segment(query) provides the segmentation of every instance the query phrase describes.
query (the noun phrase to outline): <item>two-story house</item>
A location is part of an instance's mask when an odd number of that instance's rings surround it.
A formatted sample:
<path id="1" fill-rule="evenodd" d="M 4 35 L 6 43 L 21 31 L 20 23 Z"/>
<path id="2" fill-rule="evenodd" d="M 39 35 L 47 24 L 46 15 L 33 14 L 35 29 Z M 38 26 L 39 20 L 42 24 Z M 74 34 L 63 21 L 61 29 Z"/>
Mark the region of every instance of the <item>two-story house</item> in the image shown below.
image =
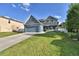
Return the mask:
<path id="1" fill-rule="evenodd" d="M 23 30 L 26 32 L 42 32 L 48 30 L 53 30 L 57 29 L 58 23 L 58 19 L 54 17 L 50 16 L 49 15 L 46 19 L 42 19 L 38 20 L 33 16 L 32 15 L 25 21 L 24 26 L 25 29 Z"/>

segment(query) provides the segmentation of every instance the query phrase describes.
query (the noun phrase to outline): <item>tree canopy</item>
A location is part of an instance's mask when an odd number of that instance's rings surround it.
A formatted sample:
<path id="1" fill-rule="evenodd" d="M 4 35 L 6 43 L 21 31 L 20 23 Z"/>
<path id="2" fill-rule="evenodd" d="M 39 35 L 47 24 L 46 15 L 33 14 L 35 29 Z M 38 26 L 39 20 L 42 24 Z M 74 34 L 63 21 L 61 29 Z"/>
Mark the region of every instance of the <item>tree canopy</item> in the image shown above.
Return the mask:
<path id="1" fill-rule="evenodd" d="M 67 18 L 66 23 L 67 21 L 67 28 L 69 32 L 78 32 L 79 30 L 79 4 L 77 3 L 73 4 L 71 4 L 68 11 Z"/>

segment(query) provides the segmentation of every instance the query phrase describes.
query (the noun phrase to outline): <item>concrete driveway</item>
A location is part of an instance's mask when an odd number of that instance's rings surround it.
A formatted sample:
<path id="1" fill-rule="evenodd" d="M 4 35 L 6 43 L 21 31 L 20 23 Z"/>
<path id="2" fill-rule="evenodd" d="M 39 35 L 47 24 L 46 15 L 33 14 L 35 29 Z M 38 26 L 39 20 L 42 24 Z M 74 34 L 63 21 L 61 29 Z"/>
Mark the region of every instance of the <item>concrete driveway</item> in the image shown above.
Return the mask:
<path id="1" fill-rule="evenodd" d="M 5 38 L 0 38 L 0 51 L 2 51 L 7 48 L 11 47 L 11 46 L 20 42 L 32 36 L 33 35 L 35 34 L 32 34 L 28 35 L 28 33 L 22 33 L 20 34 L 15 35 L 4 37 Z"/>
<path id="2" fill-rule="evenodd" d="M 10 36 L 9 36 L 2 38 L 0 38 L 0 52 L 16 44 L 30 37 L 35 34 L 42 34 L 38 32 L 39 33 L 35 32 L 27 32 L 25 33 L 18 34 Z"/>

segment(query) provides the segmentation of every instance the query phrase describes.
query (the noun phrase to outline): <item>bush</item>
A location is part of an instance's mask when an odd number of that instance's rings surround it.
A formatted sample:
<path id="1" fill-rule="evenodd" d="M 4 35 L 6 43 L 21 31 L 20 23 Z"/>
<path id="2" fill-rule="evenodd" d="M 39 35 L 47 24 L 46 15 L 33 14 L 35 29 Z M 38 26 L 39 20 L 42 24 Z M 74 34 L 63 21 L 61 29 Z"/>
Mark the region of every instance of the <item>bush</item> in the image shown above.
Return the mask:
<path id="1" fill-rule="evenodd" d="M 79 33 L 71 33 L 70 36 L 71 39 L 75 40 L 75 39 L 79 41 Z"/>
<path id="2" fill-rule="evenodd" d="M 14 30 L 11 32 L 16 32 L 23 33 L 24 31 L 24 29 L 20 29 L 18 30 Z"/>
<path id="3" fill-rule="evenodd" d="M 68 34 L 71 39 L 76 39 L 76 33 L 71 33 L 71 32 Z"/>
<path id="4" fill-rule="evenodd" d="M 12 32 L 17 32 L 17 30 L 12 30 Z"/>
<path id="5" fill-rule="evenodd" d="M 20 29 L 16 32 L 20 32 L 20 33 L 24 32 L 24 29 Z"/>
<path id="6" fill-rule="evenodd" d="M 78 34 L 77 32 L 76 37 L 79 42 L 79 33 Z"/>

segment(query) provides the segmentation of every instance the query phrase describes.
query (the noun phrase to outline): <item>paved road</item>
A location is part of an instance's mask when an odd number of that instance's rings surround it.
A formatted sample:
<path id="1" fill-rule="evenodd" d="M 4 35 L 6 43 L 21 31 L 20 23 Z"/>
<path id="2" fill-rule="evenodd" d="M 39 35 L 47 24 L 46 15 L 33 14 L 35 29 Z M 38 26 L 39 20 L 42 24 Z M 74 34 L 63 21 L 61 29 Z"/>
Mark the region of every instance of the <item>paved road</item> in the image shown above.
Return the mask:
<path id="1" fill-rule="evenodd" d="M 0 38 L 0 51 L 2 51 L 7 48 L 11 47 L 11 46 L 20 42 L 32 36 L 34 34 L 29 33 L 31 34 L 27 33 L 21 33 L 23 34 L 19 34 L 6 37 L 2 38 Z M 28 36 L 28 34 L 29 34 L 29 35 Z"/>

